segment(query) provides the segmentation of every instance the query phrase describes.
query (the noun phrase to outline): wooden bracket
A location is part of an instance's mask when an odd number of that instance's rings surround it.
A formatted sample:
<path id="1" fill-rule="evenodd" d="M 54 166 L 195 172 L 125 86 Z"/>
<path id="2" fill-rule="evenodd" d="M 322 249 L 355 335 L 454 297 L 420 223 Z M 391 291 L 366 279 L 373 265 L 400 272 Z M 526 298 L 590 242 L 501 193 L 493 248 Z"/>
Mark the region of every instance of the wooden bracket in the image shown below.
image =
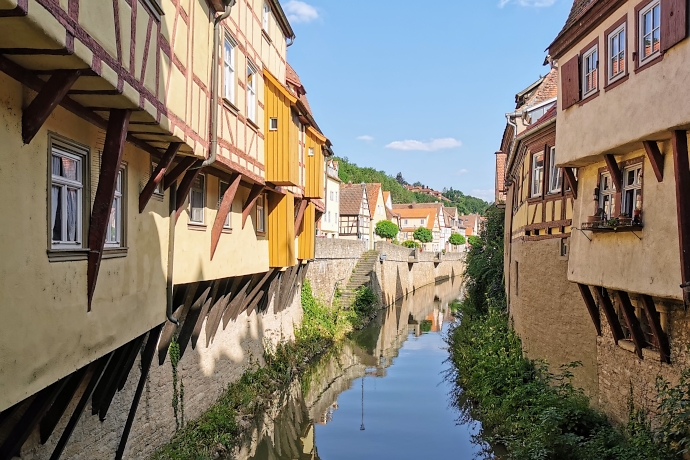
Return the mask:
<path id="1" fill-rule="evenodd" d="M 242 178 L 242 174 L 237 174 L 232 181 L 222 198 L 214 223 L 211 234 L 211 247 L 210 258 L 213 259 L 227 216 L 230 211 Z"/>
<path id="2" fill-rule="evenodd" d="M 142 191 L 139 198 L 139 212 L 142 213 L 154 192 L 156 188 L 162 181 L 168 168 L 172 162 L 179 149 L 182 144 L 180 143 L 171 143 L 165 154 L 163 156 Z"/>
<path id="3" fill-rule="evenodd" d="M 294 224 L 294 233 L 296 237 L 299 235 L 299 230 L 302 225 L 303 217 L 304 219 L 304 214 L 309 203 L 309 199 L 301 199 L 300 205 L 297 216 L 296 216 Z"/>
<path id="4" fill-rule="evenodd" d="M 82 70 L 57 70 L 44 85 L 32 101 L 23 112 L 22 119 L 22 137 L 24 144 L 29 144 L 53 111 L 61 102 L 81 74 Z"/>
<path id="5" fill-rule="evenodd" d="M 599 309 L 596 304 L 593 297 L 589 286 L 582 284 L 577 283 L 586 306 L 592 319 L 598 336 L 602 335 L 600 314 Z"/>
<path id="6" fill-rule="evenodd" d="M 616 188 L 616 191 L 620 193 L 622 190 L 622 173 L 618 164 L 615 159 L 615 156 L 611 154 L 605 154 L 604 157 L 608 170 L 611 176 L 613 182 Z"/>
<path id="7" fill-rule="evenodd" d="M 90 311 L 105 243 L 107 227 L 110 216 L 119 171 L 121 166 L 125 140 L 126 140 L 131 111 L 120 109 L 111 109 L 101 161 L 101 168 L 91 216 L 89 231 L 89 248 L 87 274 L 88 302 L 88 311 Z"/>
<path id="8" fill-rule="evenodd" d="M 662 330 L 659 312 L 657 311 L 652 297 L 648 295 L 642 295 L 642 304 L 646 313 L 650 327 L 657 341 L 656 346 L 658 347 L 660 356 L 660 361 L 665 363 L 670 364 L 670 347 L 667 334 Z"/>
<path id="9" fill-rule="evenodd" d="M 686 131 L 676 130 L 672 132 L 672 141 L 676 190 L 677 217 L 681 268 L 681 280 L 683 284 L 687 283 L 690 279 L 690 168 L 688 158 L 688 144 Z"/>
<path id="10" fill-rule="evenodd" d="M 177 191 L 176 202 L 176 219 L 179 219 L 183 207 L 194 181 L 200 173 L 201 169 L 193 169 L 186 172 L 184 177 L 180 183 Z"/>
<path id="11" fill-rule="evenodd" d="M 631 303 L 627 292 L 623 291 L 614 291 L 619 301 L 621 310 L 631 334 L 631 337 L 635 347 L 638 356 L 641 360 L 643 358 L 642 351 L 646 344 L 646 342 L 639 320 L 635 314 L 634 308 Z"/>
<path id="12" fill-rule="evenodd" d="M 179 162 L 173 169 L 164 176 L 163 181 L 163 189 L 166 190 L 196 162 L 196 159 L 193 157 L 183 157 Z"/>
<path id="13" fill-rule="evenodd" d="M 565 177 L 571 189 L 574 199 L 577 199 L 578 193 L 578 182 L 573 171 L 573 168 L 569 167 L 565 167 L 561 169 L 563 169 Z"/>
<path id="14" fill-rule="evenodd" d="M 263 191 L 266 186 L 259 184 L 254 184 L 246 201 L 243 207 L 242 214 L 242 229 L 244 229 L 247 219 L 258 198 Z"/>
<path id="15" fill-rule="evenodd" d="M 612 333 L 614 340 L 616 344 L 625 338 L 617 315 L 605 288 L 594 286 L 592 290 L 595 294 L 599 303 L 604 311 L 604 313 Z"/>
<path id="16" fill-rule="evenodd" d="M 663 182 L 664 157 L 662 154 L 656 141 L 643 141 L 643 145 L 654 172 L 656 176 L 658 182 Z"/>

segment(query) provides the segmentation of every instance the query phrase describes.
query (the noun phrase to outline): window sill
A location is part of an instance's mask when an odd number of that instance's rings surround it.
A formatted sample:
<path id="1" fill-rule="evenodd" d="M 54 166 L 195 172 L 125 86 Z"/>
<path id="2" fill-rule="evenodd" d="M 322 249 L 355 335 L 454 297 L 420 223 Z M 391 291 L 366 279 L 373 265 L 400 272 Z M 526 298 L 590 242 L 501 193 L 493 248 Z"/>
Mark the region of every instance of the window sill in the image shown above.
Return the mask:
<path id="1" fill-rule="evenodd" d="M 256 236 L 265 237 L 266 237 L 266 232 L 264 231 L 265 232 L 256 231 Z"/>
<path id="2" fill-rule="evenodd" d="M 621 84 L 625 82 L 629 79 L 629 74 L 627 73 L 623 76 L 618 78 L 604 87 L 604 91 L 606 92 L 610 91 Z"/>
<path id="3" fill-rule="evenodd" d="M 122 258 L 126 257 L 128 253 L 128 247 L 119 247 L 117 248 L 105 248 L 103 254 L 102 258 L 103 260 L 107 259 L 111 259 Z"/>
<path id="4" fill-rule="evenodd" d="M 272 40 L 269 35 L 266 31 L 266 30 L 262 28 L 262 36 L 267 40 L 269 44 L 272 44 Z"/>
<path id="5" fill-rule="evenodd" d="M 635 72 L 636 74 L 662 61 L 665 54 L 661 53 L 659 55 L 653 58 L 648 60 L 644 63 L 638 67 L 636 67 Z"/>
<path id="6" fill-rule="evenodd" d="M 527 199 L 527 203 L 530 204 L 541 202 L 543 199 L 544 198 L 540 195 L 536 196 L 534 196 Z"/>
<path id="7" fill-rule="evenodd" d="M 584 222 L 580 225 L 582 230 L 596 232 L 630 232 L 641 231 L 643 228 L 643 222 L 637 222 L 630 218 L 618 218 L 616 223 L 609 222 L 615 219 L 590 222 Z"/>
<path id="8" fill-rule="evenodd" d="M 582 106 L 592 100 L 596 98 L 600 93 L 599 89 L 597 87 L 597 90 L 588 94 L 579 102 L 579 106 Z"/>
<path id="9" fill-rule="evenodd" d="M 258 132 L 259 130 L 260 132 L 260 128 L 258 124 L 249 118 L 246 118 L 247 122 L 247 123 L 249 126 L 249 127 Z"/>
<path id="10" fill-rule="evenodd" d="M 157 200 L 158 201 L 164 201 L 164 194 L 159 193 L 155 192 L 154 192 L 152 196 L 152 198 Z"/>
<path id="11" fill-rule="evenodd" d="M 187 226 L 188 230 L 199 231 L 205 232 L 207 229 L 207 225 L 199 223 L 193 223 L 189 222 Z"/>
<path id="12" fill-rule="evenodd" d="M 80 261 L 84 261 L 88 259 L 89 249 L 78 248 L 80 249 L 51 249 L 47 250 L 48 258 L 50 262 L 63 262 Z"/>
<path id="13" fill-rule="evenodd" d="M 222 230 L 222 233 L 225 234 L 232 234 L 233 232 L 232 228 L 226 228 L 225 226 Z"/>
<path id="14" fill-rule="evenodd" d="M 225 108 L 235 115 L 239 115 L 239 110 L 231 101 L 226 98 L 223 98 L 223 104 Z"/>

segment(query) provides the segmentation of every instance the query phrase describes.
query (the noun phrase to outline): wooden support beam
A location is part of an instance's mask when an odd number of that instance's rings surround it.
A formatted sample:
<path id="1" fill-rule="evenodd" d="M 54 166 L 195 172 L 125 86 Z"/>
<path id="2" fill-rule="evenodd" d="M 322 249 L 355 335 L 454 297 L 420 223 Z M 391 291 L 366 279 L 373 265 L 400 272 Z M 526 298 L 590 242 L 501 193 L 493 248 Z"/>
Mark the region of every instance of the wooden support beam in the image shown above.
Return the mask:
<path id="1" fill-rule="evenodd" d="M 294 226 L 294 234 L 296 237 L 299 236 L 299 231 L 302 226 L 302 222 L 304 217 L 304 214 L 309 203 L 309 199 L 301 199 L 300 205 L 297 216 L 296 215 Z"/>
<path id="2" fill-rule="evenodd" d="M 180 353 L 180 358 L 183 356 L 187 346 L 202 310 L 209 308 L 206 304 L 212 289 L 210 284 L 198 297 L 191 306 L 183 323 L 178 337 L 178 341 Z"/>
<path id="3" fill-rule="evenodd" d="M 60 103 L 81 74 L 81 70 L 57 70 L 43 86 L 36 96 L 23 112 L 22 117 L 22 139 L 25 144 L 29 144 L 34 137 L 54 110 Z"/>
<path id="4" fill-rule="evenodd" d="M 178 305 L 173 314 L 173 315 L 181 324 L 187 312 L 193 302 L 200 283 L 196 282 L 180 286 L 176 288 L 179 299 L 173 305 Z M 169 346 L 176 331 L 178 326 L 168 320 L 164 326 L 158 345 L 159 366 L 165 362 Z"/>
<path id="5" fill-rule="evenodd" d="M 676 130 L 672 132 L 672 141 L 674 164 L 674 168 L 676 191 L 677 218 L 682 287 L 686 287 L 690 281 L 690 169 L 688 157 L 688 145 L 686 131 Z M 684 291 L 684 298 L 688 301 L 688 294 Z"/>
<path id="6" fill-rule="evenodd" d="M 226 219 L 230 211 L 242 178 L 241 174 L 237 174 L 223 195 L 214 223 L 211 234 L 211 241 L 210 258 L 213 260 Z"/>
<path id="7" fill-rule="evenodd" d="M 643 359 L 642 350 L 646 345 L 646 340 L 642 331 L 639 320 L 635 314 L 634 308 L 631 303 L 628 293 L 624 291 L 614 291 L 617 297 L 625 320 L 631 334 L 631 338 L 635 346 L 636 351 L 639 358 Z"/>
<path id="8" fill-rule="evenodd" d="M 660 356 L 660 361 L 665 363 L 670 364 L 670 347 L 667 334 L 662 330 L 659 312 L 657 311 L 652 297 L 648 295 L 642 295 L 641 297 L 643 306 L 651 329 L 657 341 L 656 346 L 658 347 Z"/>
<path id="9" fill-rule="evenodd" d="M 41 444 L 45 444 L 49 439 L 58 423 L 81 384 L 87 372 L 88 366 L 84 367 L 71 374 L 65 386 L 58 396 L 45 416 L 41 421 L 39 431 Z"/>
<path id="10" fill-rule="evenodd" d="M 121 460 L 125 449 L 129 434 L 131 430 L 137 410 L 139 402 L 141 398 L 156 350 L 156 346 L 163 327 L 161 324 L 149 332 L 147 341 L 141 357 L 141 372 L 140 377 L 124 429 L 116 454 L 116 460 Z"/>
<path id="11" fill-rule="evenodd" d="M 230 304 L 234 297 L 240 289 L 240 286 L 242 286 L 245 279 L 243 276 L 240 276 L 232 278 L 232 284 L 229 291 L 227 293 L 225 301 L 224 312 L 222 316 L 223 324 L 223 329 L 224 331 L 231 319 L 230 310 Z M 207 333 L 207 347 L 209 340 L 208 332 Z M 208 331 L 209 326 L 207 323 L 207 330 Z"/>
<path id="12" fill-rule="evenodd" d="M 595 295 L 604 312 L 606 318 L 612 333 L 614 340 L 616 344 L 625 338 L 617 315 L 609 297 L 608 293 L 605 288 L 593 286 L 591 290 Z"/>
<path id="13" fill-rule="evenodd" d="M 616 188 L 619 193 L 622 191 L 622 173 L 620 168 L 616 160 L 614 155 L 610 154 L 606 154 L 604 157 L 608 170 L 611 176 L 612 181 Z"/>
<path id="14" fill-rule="evenodd" d="M 251 305 L 260 291 L 264 286 L 267 281 L 271 280 L 275 269 L 269 269 L 259 281 L 256 286 L 255 286 L 247 297 L 246 302 Z M 250 316 L 251 312 L 251 309 L 247 309 L 247 316 Z"/>
<path id="15" fill-rule="evenodd" d="M 193 169 L 187 171 L 179 186 L 177 191 L 176 202 L 176 219 L 178 219 L 182 212 L 185 201 L 186 201 L 194 181 L 200 173 L 200 169 Z"/>
<path id="16" fill-rule="evenodd" d="M 130 110 L 113 109 L 110 113 L 103 151 L 101 157 L 101 168 L 91 216 L 88 242 L 89 246 L 87 278 L 88 311 L 90 311 L 105 243 L 107 227 L 110 216 L 119 171 L 121 166 L 123 153 L 131 112 Z"/>
<path id="17" fill-rule="evenodd" d="M 183 157 L 179 162 L 173 169 L 164 176 L 163 181 L 163 189 L 166 190 L 196 162 L 196 159 L 192 157 Z"/>
<path id="18" fill-rule="evenodd" d="M 601 322 L 599 310 L 595 302 L 589 287 L 588 285 L 580 284 L 578 282 L 578 287 L 580 291 L 591 318 L 593 322 L 598 336 L 602 336 L 601 326 Z"/>
<path id="19" fill-rule="evenodd" d="M 660 150 L 657 141 L 643 141 L 643 145 L 649 160 L 658 182 L 663 182 L 664 157 Z"/>
<path id="20" fill-rule="evenodd" d="M 563 169 L 565 177 L 571 189 L 574 199 L 577 199 L 578 193 L 578 181 L 574 173 L 573 168 L 569 167 L 565 167 L 561 169 Z"/>
<path id="21" fill-rule="evenodd" d="M 263 191 L 265 186 L 261 184 L 254 184 L 246 201 L 243 207 L 242 214 L 242 230 L 245 227 L 246 221 L 258 198 Z"/>
<path id="22" fill-rule="evenodd" d="M 124 351 L 123 358 L 119 366 L 113 370 L 113 374 L 108 387 L 101 403 L 101 406 L 98 412 L 100 422 L 105 420 L 109 409 L 116 392 L 123 388 L 135 359 L 140 350 L 147 335 L 143 334 L 123 347 Z"/>
<path id="23" fill-rule="evenodd" d="M 140 194 L 139 201 L 139 212 L 142 213 L 153 194 L 155 190 L 162 181 L 168 168 L 172 162 L 179 149 L 182 144 L 180 143 L 171 143 L 165 154 L 163 155 L 156 168 L 153 172 L 147 183 Z"/>
<path id="24" fill-rule="evenodd" d="M 207 323 L 211 321 L 210 314 L 213 308 L 219 304 L 223 297 L 223 290 L 227 285 L 229 279 L 214 280 L 211 293 L 204 305 L 197 319 L 191 334 L 191 340 L 192 349 L 195 349 L 199 337 L 205 320 L 208 317 Z"/>
<path id="25" fill-rule="evenodd" d="M 114 353 L 111 353 L 99 359 L 90 365 L 89 367 L 92 372 L 87 386 L 72 414 L 49 460 L 58 460 L 62 454 L 86 406 L 101 378 L 105 369 L 109 365 Z"/>
<path id="26" fill-rule="evenodd" d="M 132 343 L 128 343 L 118 348 L 114 353 L 113 358 L 105 370 L 102 378 L 95 390 L 92 399 L 92 415 L 99 414 L 101 408 L 110 403 L 109 393 L 112 387 L 112 394 L 114 395 L 116 386 L 119 381 L 119 370 L 124 364 Z"/>

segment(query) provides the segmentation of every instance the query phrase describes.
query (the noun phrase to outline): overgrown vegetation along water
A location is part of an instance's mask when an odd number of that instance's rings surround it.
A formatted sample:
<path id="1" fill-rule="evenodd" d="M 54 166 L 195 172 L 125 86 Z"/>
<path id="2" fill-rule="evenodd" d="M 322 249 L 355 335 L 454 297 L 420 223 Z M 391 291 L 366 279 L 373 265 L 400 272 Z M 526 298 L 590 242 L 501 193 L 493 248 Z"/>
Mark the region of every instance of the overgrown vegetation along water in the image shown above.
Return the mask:
<path id="1" fill-rule="evenodd" d="M 659 413 L 652 423 L 646 413 L 630 406 L 630 422 L 619 430 L 613 427 L 604 415 L 592 409 L 584 393 L 572 385 L 572 371 L 578 364 L 562 367 L 558 373 L 549 372 L 546 364 L 529 360 L 523 356 L 520 339 L 509 326 L 503 282 L 503 210 L 489 208 L 487 225 L 479 244 L 473 244 L 467 258 L 466 297 L 458 307 L 462 321 L 451 330 L 447 338 L 452 366 L 449 376 L 456 384 L 453 402 L 464 418 L 482 420 L 482 429 L 475 439 L 483 445 L 486 457 L 492 457 L 491 446 L 505 446 L 508 458 L 518 459 L 591 460 L 645 460 L 680 459 L 690 448 L 689 426 L 690 416 L 690 373 L 685 372 L 679 385 L 674 387 L 660 380 L 658 384 Z"/>
<path id="2" fill-rule="evenodd" d="M 274 349 L 266 348 L 263 357 L 266 364 L 260 365 L 257 360 L 252 360 L 249 368 L 238 381 L 230 384 L 221 398 L 202 416 L 179 429 L 171 442 L 153 455 L 151 459 L 208 459 L 228 456 L 234 447 L 238 445 L 245 430 L 249 428 L 254 417 L 267 409 L 280 391 L 286 388 L 307 369 L 309 364 L 352 331 L 363 326 L 376 311 L 376 296 L 369 287 L 358 289 L 352 308 L 346 310 L 330 306 L 314 297 L 310 284 L 305 280 L 301 292 L 302 296 L 303 320 L 301 326 L 295 332 L 295 340 L 281 342 Z"/>

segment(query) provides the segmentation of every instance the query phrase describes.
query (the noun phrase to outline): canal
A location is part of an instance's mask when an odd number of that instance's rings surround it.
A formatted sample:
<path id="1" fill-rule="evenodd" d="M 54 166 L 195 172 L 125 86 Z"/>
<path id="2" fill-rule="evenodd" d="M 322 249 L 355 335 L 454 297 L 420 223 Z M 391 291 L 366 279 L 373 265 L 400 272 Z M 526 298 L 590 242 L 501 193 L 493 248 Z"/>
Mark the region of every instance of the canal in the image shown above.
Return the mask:
<path id="1" fill-rule="evenodd" d="M 294 383 L 258 422 L 252 434 L 236 454 L 236 458 L 257 460 L 360 459 L 474 458 L 480 449 L 470 439 L 478 430 L 478 423 L 457 424 L 459 414 L 450 405 L 450 384 L 444 380 L 447 354 L 443 337 L 454 318 L 448 305 L 461 295 L 460 279 L 449 281 L 420 289 L 380 313 L 372 323 L 332 350 L 313 365 L 300 381 Z"/>

